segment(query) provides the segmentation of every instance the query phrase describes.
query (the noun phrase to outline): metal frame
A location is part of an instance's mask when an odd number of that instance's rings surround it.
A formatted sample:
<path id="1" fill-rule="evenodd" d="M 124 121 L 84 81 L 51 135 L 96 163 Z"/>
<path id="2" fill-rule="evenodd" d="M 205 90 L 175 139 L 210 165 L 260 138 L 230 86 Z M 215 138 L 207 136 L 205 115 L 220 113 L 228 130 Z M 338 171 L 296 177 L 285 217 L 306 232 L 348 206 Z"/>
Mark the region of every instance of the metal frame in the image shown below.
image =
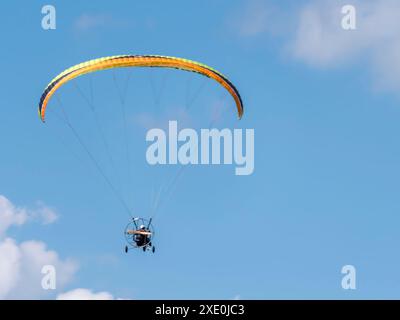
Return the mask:
<path id="1" fill-rule="evenodd" d="M 137 217 L 132 219 L 127 225 L 124 232 L 125 239 L 128 244 L 131 248 L 144 248 L 149 249 L 154 246 L 149 244 L 154 240 L 155 233 L 154 228 L 152 224 L 152 219 L 146 219 L 141 217 Z M 145 225 L 151 234 L 149 237 L 149 242 L 139 247 L 133 239 L 134 235 L 129 233 L 128 231 L 131 230 L 138 230 L 140 225 Z"/>

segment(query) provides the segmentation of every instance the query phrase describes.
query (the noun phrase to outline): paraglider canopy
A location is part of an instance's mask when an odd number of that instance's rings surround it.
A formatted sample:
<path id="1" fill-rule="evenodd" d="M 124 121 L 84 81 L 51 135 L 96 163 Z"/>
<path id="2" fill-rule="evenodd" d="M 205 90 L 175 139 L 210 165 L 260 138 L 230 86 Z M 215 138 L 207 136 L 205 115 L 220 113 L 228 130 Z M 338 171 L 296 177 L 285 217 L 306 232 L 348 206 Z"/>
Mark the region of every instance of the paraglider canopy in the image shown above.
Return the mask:
<path id="1" fill-rule="evenodd" d="M 239 92 L 235 87 L 226 77 L 216 70 L 208 66 L 201 63 L 181 58 L 165 56 L 149 55 L 120 55 L 100 58 L 78 64 L 64 71 L 54 78 L 48 85 L 44 91 L 40 99 L 38 112 L 40 117 L 43 122 L 45 121 L 45 114 L 48 102 L 57 89 L 67 82 L 82 75 L 101 70 L 124 67 L 151 67 L 174 68 L 197 73 L 213 79 L 222 85 L 228 91 L 235 101 L 239 118 L 243 116 L 243 104 Z"/>

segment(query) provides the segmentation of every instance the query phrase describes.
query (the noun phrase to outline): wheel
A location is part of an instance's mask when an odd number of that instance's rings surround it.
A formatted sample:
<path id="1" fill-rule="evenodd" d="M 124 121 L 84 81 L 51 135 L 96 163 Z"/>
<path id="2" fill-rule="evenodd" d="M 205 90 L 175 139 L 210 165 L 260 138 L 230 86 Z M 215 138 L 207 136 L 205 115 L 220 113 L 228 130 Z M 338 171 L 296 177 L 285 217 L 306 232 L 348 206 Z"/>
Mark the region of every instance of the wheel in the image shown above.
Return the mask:
<path id="1" fill-rule="evenodd" d="M 125 246 L 125 253 L 128 253 L 128 246 Z"/>
<path id="2" fill-rule="evenodd" d="M 152 252 L 155 253 L 155 247 L 153 246 L 152 248 Z"/>
<path id="3" fill-rule="evenodd" d="M 143 247 L 143 252 L 145 252 L 146 251 L 146 247 L 144 245 Z"/>

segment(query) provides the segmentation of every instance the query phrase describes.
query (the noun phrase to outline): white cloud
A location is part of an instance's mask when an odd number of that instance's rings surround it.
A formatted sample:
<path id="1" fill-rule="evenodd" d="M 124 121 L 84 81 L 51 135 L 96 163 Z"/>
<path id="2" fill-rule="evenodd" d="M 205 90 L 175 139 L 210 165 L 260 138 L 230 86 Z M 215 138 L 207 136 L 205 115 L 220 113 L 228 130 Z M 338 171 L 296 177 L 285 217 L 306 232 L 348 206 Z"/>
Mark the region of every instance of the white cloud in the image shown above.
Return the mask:
<path id="1" fill-rule="evenodd" d="M 36 209 L 21 208 L 14 205 L 4 196 L 0 194 L 0 299 L 30 299 L 51 298 L 71 282 L 78 269 L 78 263 L 72 259 L 62 259 L 56 251 L 49 250 L 44 242 L 35 240 L 26 241 L 19 243 L 14 239 L 7 237 L 6 231 L 13 225 L 19 226 L 30 220 L 40 220 L 42 223 L 47 224 L 54 222 L 58 217 L 54 210 L 39 202 Z M 88 289 L 81 289 L 81 288 L 58 294 L 57 299 L 113 299 L 113 296 L 107 292 L 101 292 L 95 293 Z M 54 267 L 56 272 L 56 290 L 46 290 L 42 288 L 42 282 L 44 275 L 41 268 L 46 265 L 50 265 Z"/>
<path id="2" fill-rule="evenodd" d="M 19 249 L 16 245 L 14 240 L 10 239 L 6 239 L 2 242 L 0 242 L 0 299 L 2 299 L 8 295 L 10 291 L 14 288 L 15 284 L 18 283 L 19 277 L 20 262 L 21 258 L 20 256 L 21 254 Z"/>
<path id="3" fill-rule="evenodd" d="M 107 13 L 84 13 L 76 18 L 76 19 L 73 23 L 73 28 L 77 33 L 86 32 L 100 28 L 121 28 L 125 29 L 134 27 L 135 23 L 131 18 L 123 17 L 115 17 Z M 145 27 L 149 29 L 154 27 L 155 25 L 151 23 L 150 19 L 148 24 L 144 24 L 144 28 Z"/>
<path id="4" fill-rule="evenodd" d="M 38 208 L 32 211 L 31 215 L 32 217 L 40 220 L 42 224 L 46 225 L 54 223 L 59 217 L 59 216 L 54 209 L 49 207 L 45 205 L 41 202 L 38 202 Z"/>
<path id="5" fill-rule="evenodd" d="M 19 243 L 14 239 L 7 237 L 6 231 L 13 225 L 20 226 L 30 220 L 38 219 L 45 223 L 52 223 L 57 217 L 56 213 L 51 209 L 40 203 L 36 209 L 21 208 L 14 205 L 4 196 L 0 194 L 0 299 L 7 299 L 11 298 L 20 299 L 34 299 L 48 296 L 51 292 L 44 290 L 41 286 L 41 282 L 43 275 L 41 272 L 43 265 L 53 265 L 56 269 L 56 279 L 57 287 L 60 289 L 72 279 L 77 269 L 77 263 L 69 259 L 62 260 L 55 251 L 48 250 L 44 242 L 32 240 Z"/>
<path id="6" fill-rule="evenodd" d="M 16 207 L 4 196 L 0 195 L 0 238 L 2 238 L 9 227 L 13 225 L 21 225 L 27 221 L 28 215 L 25 209 Z"/>
<path id="7" fill-rule="evenodd" d="M 111 17 L 109 15 L 101 14 L 83 14 L 77 18 L 74 24 L 75 29 L 79 31 L 85 31 L 96 28 L 106 25 L 112 21 Z"/>
<path id="8" fill-rule="evenodd" d="M 41 270 L 44 265 L 53 265 L 56 270 L 57 288 L 60 289 L 71 281 L 77 269 L 77 264 L 70 259 L 62 260 L 55 251 L 48 250 L 44 242 L 31 240 L 23 242 L 19 244 L 13 239 L 7 238 L 0 243 L 0 299 L 8 298 L 23 299 L 35 299 L 47 296 L 53 292 L 45 290 L 41 287 L 41 281 L 43 277 Z"/>
<path id="9" fill-rule="evenodd" d="M 170 108 L 163 112 L 159 113 L 142 112 L 135 116 L 133 122 L 140 127 L 146 130 L 149 130 L 155 128 L 161 128 L 167 132 L 168 130 L 169 121 L 176 120 L 180 127 L 193 127 L 193 120 L 190 115 L 187 109 L 183 107 L 178 108 Z"/>
<path id="10" fill-rule="evenodd" d="M 368 46 L 368 42 L 371 40 L 366 37 L 365 31 L 361 26 L 356 30 L 344 30 L 341 25 L 342 21 L 341 5 L 336 2 L 321 1 L 317 2 L 314 1 L 301 9 L 296 20 L 298 20 L 297 30 L 295 30 L 295 36 L 289 44 L 289 48 L 293 56 L 305 62 L 310 65 L 320 67 L 334 66 L 338 64 L 351 59 L 358 53 L 362 53 Z M 359 24 L 362 24 L 360 16 L 363 10 L 361 5 L 356 5 L 357 15 Z"/>
<path id="11" fill-rule="evenodd" d="M 57 296 L 57 300 L 112 300 L 114 299 L 112 295 L 108 292 L 102 291 L 104 292 L 98 292 L 96 293 L 88 289 L 79 288 L 63 293 L 62 293 Z"/>
<path id="12" fill-rule="evenodd" d="M 355 6 L 357 17 L 357 30 L 345 30 L 341 28 L 341 7 L 345 2 L 337 3 L 326 1 L 313 1 L 301 9 L 298 16 L 298 25 L 294 39 L 289 43 L 289 50 L 293 56 L 311 66 L 320 68 L 333 67 L 346 63 L 362 59 L 373 72 L 375 83 L 380 89 L 393 90 L 400 90 L 400 20 L 398 16 L 400 9 L 400 2 L 393 0 L 371 0 L 355 1 L 351 2 Z"/>
<path id="13" fill-rule="evenodd" d="M 271 15 L 270 7 L 265 5 L 262 1 L 250 1 L 248 5 L 245 7 L 244 11 L 240 13 L 240 19 L 233 18 L 233 21 L 237 21 L 237 29 L 240 36 L 249 37 L 255 36 L 268 30 L 269 22 Z"/>
<path id="14" fill-rule="evenodd" d="M 304 4 L 299 3 L 284 10 L 271 7 L 271 2 L 254 0 L 246 3 L 234 20 L 238 23 L 236 30 L 239 35 L 250 37 L 259 36 L 257 44 L 261 43 L 261 36 L 268 35 L 280 36 L 286 42 L 285 51 L 289 56 L 314 68 L 333 68 L 361 61 L 367 70 L 371 71 L 375 87 L 381 90 L 399 91 L 400 87 L 400 21 L 399 17 L 400 7 L 400 0 L 354 0 L 350 2 L 343 0 L 336 1 L 326 0 L 311 0 Z M 342 6 L 352 4 L 356 10 L 356 30 L 343 30 L 342 25 Z"/>
<path id="15" fill-rule="evenodd" d="M 386 48 L 383 48 L 381 52 L 376 52 L 373 58 L 373 62 L 372 69 L 375 81 L 376 88 L 380 90 L 393 91 L 398 91 L 400 88 L 400 39 L 396 41 L 392 41 Z"/>
<path id="16" fill-rule="evenodd" d="M 7 198 L 0 194 L 0 239 L 4 237 L 7 230 L 12 226 L 20 226 L 25 223 L 29 220 L 39 220 L 43 224 L 50 224 L 54 222 L 58 219 L 58 215 L 55 210 L 47 206 L 41 202 L 37 202 L 37 207 L 33 209 L 30 209 L 22 207 L 17 207 L 12 204 Z"/>
<path id="17" fill-rule="evenodd" d="M 245 39 L 249 39 L 254 38 L 258 40 L 263 36 L 268 35 L 275 35 L 273 36 L 281 35 L 291 27 L 291 17 L 289 11 L 280 9 L 276 2 L 259 0 L 251 0 L 244 2 L 245 5 L 237 8 L 233 13 L 228 16 L 227 24 L 233 32 L 235 32 L 238 37 Z"/>

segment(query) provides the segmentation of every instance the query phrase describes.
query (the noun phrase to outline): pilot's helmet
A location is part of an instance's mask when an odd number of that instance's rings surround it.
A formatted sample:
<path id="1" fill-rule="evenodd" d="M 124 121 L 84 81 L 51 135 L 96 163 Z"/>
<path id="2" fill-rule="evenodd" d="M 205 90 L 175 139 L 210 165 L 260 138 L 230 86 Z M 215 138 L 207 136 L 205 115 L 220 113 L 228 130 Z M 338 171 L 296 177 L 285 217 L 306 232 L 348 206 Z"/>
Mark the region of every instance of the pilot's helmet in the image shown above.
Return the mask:
<path id="1" fill-rule="evenodd" d="M 143 230 L 144 228 L 145 230 L 145 227 L 142 223 L 142 226 L 141 224 L 139 228 Z"/>

